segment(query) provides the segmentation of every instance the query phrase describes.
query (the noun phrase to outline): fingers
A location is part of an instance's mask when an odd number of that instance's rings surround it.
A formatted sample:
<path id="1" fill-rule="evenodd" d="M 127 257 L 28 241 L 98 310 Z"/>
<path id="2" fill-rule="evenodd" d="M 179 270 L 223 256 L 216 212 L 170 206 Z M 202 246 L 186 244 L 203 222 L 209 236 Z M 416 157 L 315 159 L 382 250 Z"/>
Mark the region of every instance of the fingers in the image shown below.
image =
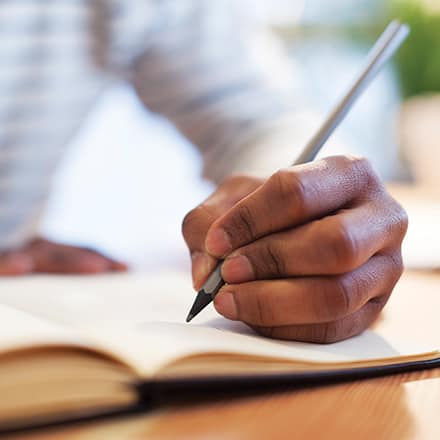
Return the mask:
<path id="1" fill-rule="evenodd" d="M 280 327 L 263 327 L 253 326 L 254 330 L 264 336 L 272 338 L 324 344 L 334 343 L 358 335 L 375 322 L 386 302 L 385 298 L 376 298 L 371 300 L 359 310 L 351 315 L 347 316 L 336 321 L 326 323 L 284 326 Z"/>
<path id="2" fill-rule="evenodd" d="M 331 213 L 360 198 L 365 199 L 382 190 L 377 177 L 366 160 L 339 156 L 329 158 L 312 163 L 281 170 L 276 173 L 255 191 L 238 203 L 212 225 L 206 238 L 206 247 L 211 254 L 220 258 L 225 256 L 233 250 L 268 234 L 302 224 L 313 219 L 320 218 Z"/>
<path id="3" fill-rule="evenodd" d="M 321 161 L 280 171 L 232 206 L 204 230 L 205 242 L 199 245 L 208 253 L 218 259 L 223 259 L 222 276 L 228 284 L 222 288 L 214 301 L 216 309 L 227 318 L 245 322 L 267 336 L 316 342 L 331 342 L 352 336 L 365 329 L 375 318 L 387 300 L 402 272 L 400 249 L 407 227 L 406 213 L 386 192 L 367 161 L 348 157 L 333 157 Z"/>
<path id="4" fill-rule="evenodd" d="M 93 274 L 111 272 L 119 272 L 127 270 L 127 266 L 123 263 L 117 261 L 93 250 L 84 248 L 50 242 L 50 241 L 39 239 L 33 241 L 26 249 L 27 254 L 32 258 L 33 264 L 33 271 L 41 273 L 76 274 Z"/>
<path id="5" fill-rule="evenodd" d="M 347 274 L 332 276 L 323 276 L 296 278 L 282 280 L 260 281 L 225 286 L 215 298 L 214 303 L 218 312 L 227 318 L 235 320 L 240 320 L 252 326 L 272 328 L 310 324 L 321 324 L 339 321 L 359 311 L 371 300 L 379 298 L 385 303 L 402 272 L 402 265 L 400 255 L 376 255 L 361 267 Z"/>
<path id="6" fill-rule="evenodd" d="M 227 180 L 204 202 L 186 215 L 182 225 L 182 232 L 185 240 L 189 248 L 192 260 L 192 276 L 195 289 L 199 289 L 208 276 L 214 269 L 218 262 L 218 260 L 206 252 L 205 244 L 206 234 L 213 223 L 239 201 L 260 186 L 263 183 L 261 179 L 252 178 L 240 176 L 236 176 Z"/>
<path id="7" fill-rule="evenodd" d="M 0 255 L 0 276 L 13 276 L 24 275 L 32 272 L 33 268 L 33 262 L 31 258 L 23 252 L 8 252 Z"/>
<path id="8" fill-rule="evenodd" d="M 365 263 L 375 254 L 384 249 L 400 247 L 406 228 L 406 216 L 397 204 L 390 203 L 386 206 L 376 202 L 369 202 L 353 209 L 343 210 L 333 215 L 284 232 L 269 235 L 238 249 L 226 258 L 222 266 L 222 275 L 227 283 L 240 283 L 260 279 L 284 278 L 291 276 L 326 275 L 347 273 Z"/>

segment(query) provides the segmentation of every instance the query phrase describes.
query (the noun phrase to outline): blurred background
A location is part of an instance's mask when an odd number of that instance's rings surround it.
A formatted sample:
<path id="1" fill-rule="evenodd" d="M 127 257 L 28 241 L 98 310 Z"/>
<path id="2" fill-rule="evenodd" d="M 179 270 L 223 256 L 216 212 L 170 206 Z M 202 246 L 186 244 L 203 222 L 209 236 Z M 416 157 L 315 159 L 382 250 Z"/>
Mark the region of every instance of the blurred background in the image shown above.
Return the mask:
<path id="1" fill-rule="evenodd" d="M 384 179 L 392 183 L 393 190 L 407 201 L 409 210 L 414 211 L 414 226 L 407 241 L 406 253 L 408 264 L 440 266 L 440 245 L 431 239 L 440 218 L 440 179 L 439 175 L 440 155 L 440 45 L 440 0 L 270 0 L 244 0 L 253 14 L 281 38 L 291 59 L 292 73 L 300 77 L 304 94 L 319 111 L 327 112 L 350 82 L 362 64 L 369 48 L 391 18 L 399 18 L 411 24 L 412 34 L 404 48 L 363 97 L 339 130 L 338 135 L 343 141 L 339 150 L 326 151 L 326 154 L 352 153 L 367 156 Z M 59 240 L 95 246 L 125 259 L 138 267 L 162 265 L 188 265 L 185 248 L 180 235 L 180 224 L 184 214 L 208 195 L 213 189 L 212 185 L 200 178 L 201 161 L 194 148 L 165 121 L 151 114 L 147 117 L 130 88 L 123 84 L 118 84 L 102 98 L 73 142 L 56 178 L 55 189 L 42 228 L 46 235 Z M 423 188 L 426 201 L 415 192 L 413 188 Z M 148 148 L 153 143 L 161 148 Z"/>

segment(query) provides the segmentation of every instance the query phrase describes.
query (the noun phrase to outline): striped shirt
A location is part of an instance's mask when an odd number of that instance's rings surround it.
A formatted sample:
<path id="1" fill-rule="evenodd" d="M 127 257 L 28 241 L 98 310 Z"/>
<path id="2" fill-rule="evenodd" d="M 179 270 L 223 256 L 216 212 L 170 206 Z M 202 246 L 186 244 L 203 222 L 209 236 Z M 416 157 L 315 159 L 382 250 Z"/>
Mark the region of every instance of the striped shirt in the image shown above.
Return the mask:
<path id="1" fill-rule="evenodd" d="M 309 117 L 302 117 L 304 105 L 300 100 L 284 56 L 274 39 L 252 19 L 239 0 L 1 0 L 0 5 L 0 250 L 19 246 L 35 236 L 39 218 L 49 194 L 52 177 L 70 139 L 76 132 L 99 96 L 116 81 L 123 79 L 132 84 L 139 98 L 147 108 L 168 118 L 200 151 L 204 160 L 204 174 L 217 183 L 233 172 L 268 172 L 292 159 L 292 138 L 297 145 L 303 141 L 297 137 Z"/>

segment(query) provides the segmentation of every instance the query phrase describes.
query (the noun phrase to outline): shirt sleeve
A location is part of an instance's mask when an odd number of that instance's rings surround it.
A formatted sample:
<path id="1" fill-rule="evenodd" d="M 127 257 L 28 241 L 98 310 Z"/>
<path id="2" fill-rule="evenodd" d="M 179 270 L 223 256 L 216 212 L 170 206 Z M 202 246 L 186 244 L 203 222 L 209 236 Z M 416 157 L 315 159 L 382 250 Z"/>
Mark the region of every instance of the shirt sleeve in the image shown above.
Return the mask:
<path id="1" fill-rule="evenodd" d="M 232 173 L 245 173 L 267 175 L 279 168 L 291 164 L 315 126 L 317 117 L 301 94 L 301 81 L 294 64 L 288 60 L 279 42 L 267 30 L 240 7 L 241 2 L 225 1 L 214 2 L 206 1 L 181 1 L 178 13 L 171 8 L 167 10 L 168 2 L 164 2 L 163 18 L 150 40 L 148 48 L 137 60 L 132 71 L 132 81 L 140 98 L 149 109 L 166 117 L 199 149 L 204 161 L 204 176 L 217 183 Z"/>

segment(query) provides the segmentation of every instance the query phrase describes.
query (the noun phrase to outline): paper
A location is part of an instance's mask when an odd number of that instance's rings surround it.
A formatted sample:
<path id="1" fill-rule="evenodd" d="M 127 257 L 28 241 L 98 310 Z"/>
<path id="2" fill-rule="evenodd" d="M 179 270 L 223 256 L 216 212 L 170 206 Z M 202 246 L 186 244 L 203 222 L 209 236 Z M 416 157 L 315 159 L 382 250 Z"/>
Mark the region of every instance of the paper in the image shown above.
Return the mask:
<path id="1" fill-rule="evenodd" d="M 433 352 L 433 348 L 392 340 L 372 331 L 365 332 L 360 336 L 331 345 L 322 345 L 276 340 L 260 337 L 242 323 L 229 321 L 219 316 L 211 305 L 190 324 L 183 322 L 195 295 L 188 276 L 180 273 L 164 273 L 153 276 L 131 274 L 90 277 L 48 277 L 44 276 L 5 280 L 0 283 L 0 301 L 56 323 L 54 328 L 64 328 L 66 335 L 71 326 L 100 347 L 114 352 L 131 363 L 141 373 L 147 375 L 152 374 L 161 366 L 174 359 L 195 353 L 212 352 L 232 353 L 325 363 L 349 363 L 377 359 L 388 359 L 416 354 Z"/>
<path id="2" fill-rule="evenodd" d="M 4 304 L 0 304 L 0 321 L 1 325 L 0 340 L 0 353 L 16 348 L 25 347 L 41 344 L 58 344 L 62 343 L 81 344 L 83 341 L 71 330 L 32 315 Z"/>
<path id="3" fill-rule="evenodd" d="M 152 276 L 147 274 L 127 274 L 84 276 L 29 276 L 21 278 L 0 278 L 0 303 L 9 305 L 56 323 L 74 327 L 95 325 L 115 322 L 130 325 L 147 321 L 166 321 L 183 322 L 194 298 L 194 293 L 188 277 L 180 272 L 163 272 Z"/>

